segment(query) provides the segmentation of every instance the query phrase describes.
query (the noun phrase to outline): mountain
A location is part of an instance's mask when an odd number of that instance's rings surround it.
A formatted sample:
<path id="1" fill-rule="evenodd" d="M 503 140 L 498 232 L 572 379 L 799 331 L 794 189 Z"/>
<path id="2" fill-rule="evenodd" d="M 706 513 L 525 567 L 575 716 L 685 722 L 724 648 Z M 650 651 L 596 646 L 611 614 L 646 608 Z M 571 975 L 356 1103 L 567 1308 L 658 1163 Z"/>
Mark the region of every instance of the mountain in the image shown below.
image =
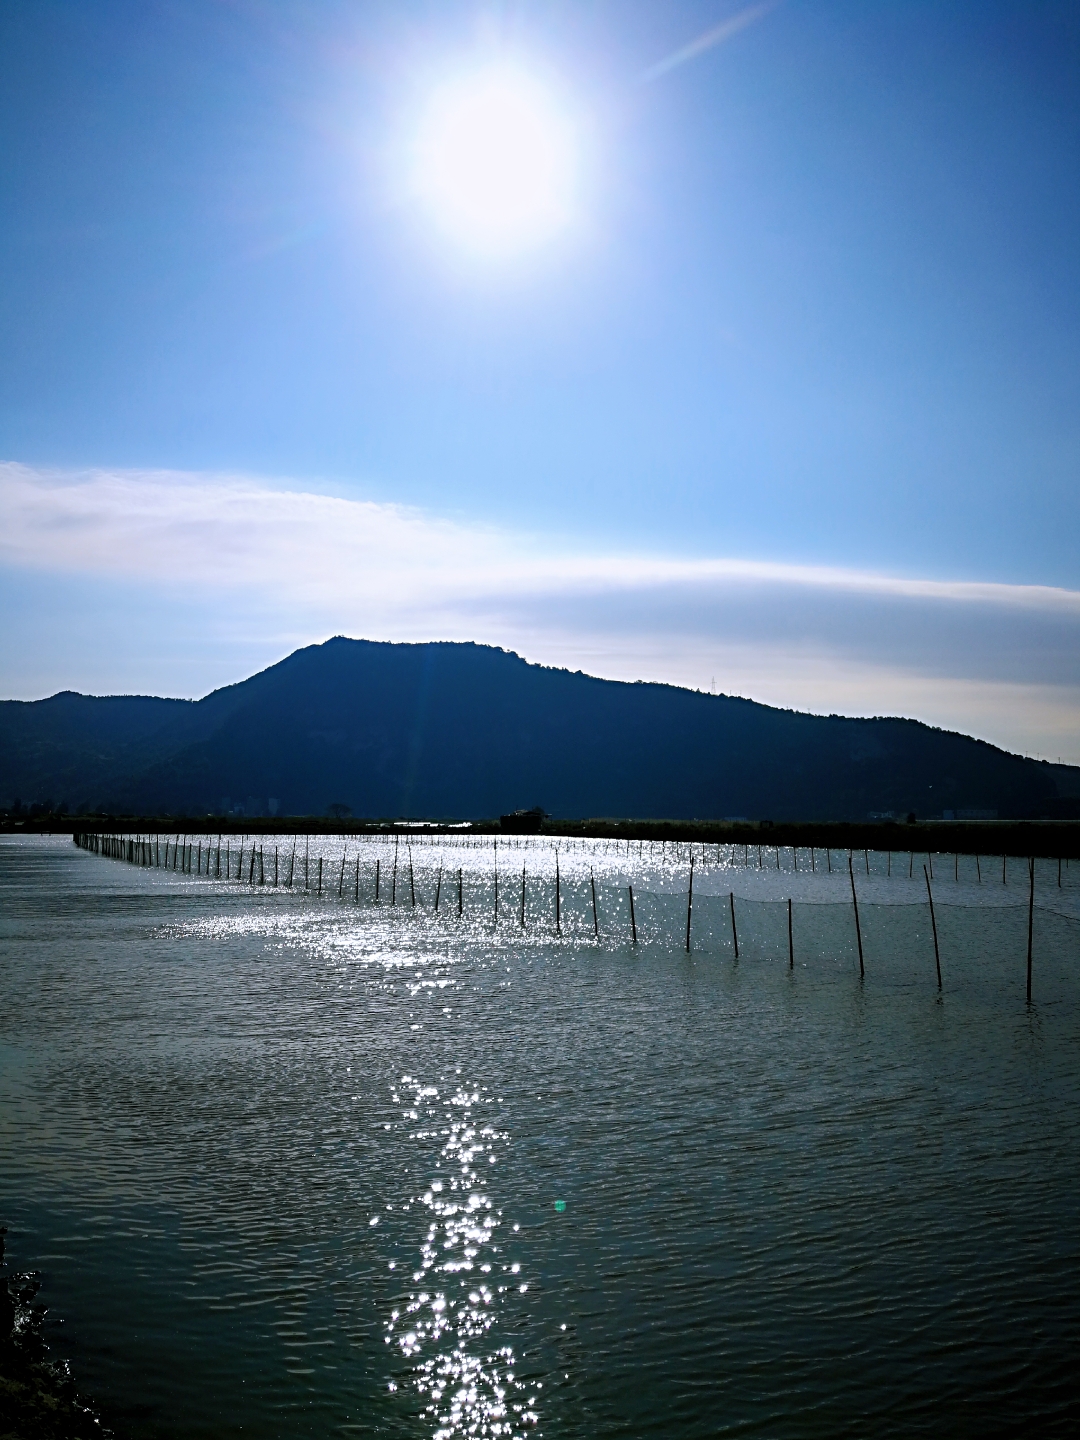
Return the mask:
<path id="1" fill-rule="evenodd" d="M 615 682 L 528 663 L 513 653 L 472 643 L 393 644 L 340 638 L 303 649 L 245 681 L 214 692 L 198 702 L 139 697 L 91 697 L 65 692 L 39 702 L 0 702 L 0 803 L 46 801 L 126 813 L 197 815 L 244 806 L 244 813 L 264 813 L 272 796 L 281 814 L 322 814 L 337 804 L 358 817 L 486 817 L 538 804 L 555 817 L 866 819 L 869 814 L 940 816 L 945 812 L 983 811 L 1013 818 L 1070 813 L 1065 795 L 1080 795 L 1080 770 L 1014 756 L 982 741 L 906 719 L 821 717 L 659 684 Z"/>

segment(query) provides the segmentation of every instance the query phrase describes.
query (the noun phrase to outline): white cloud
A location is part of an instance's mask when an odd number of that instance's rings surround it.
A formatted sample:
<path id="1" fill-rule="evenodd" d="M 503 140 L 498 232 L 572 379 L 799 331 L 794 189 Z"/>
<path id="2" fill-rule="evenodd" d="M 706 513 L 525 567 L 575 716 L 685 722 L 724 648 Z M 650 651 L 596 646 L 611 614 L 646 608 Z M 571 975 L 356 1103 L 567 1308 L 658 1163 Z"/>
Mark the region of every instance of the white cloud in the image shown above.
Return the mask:
<path id="1" fill-rule="evenodd" d="M 161 588 L 186 596 L 185 615 L 206 614 L 218 638 L 222 598 L 245 629 L 245 659 L 255 630 L 268 657 L 301 640 L 341 633 L 389 639 L 477 639 L 505 645 L 533 658 L 618 678 L 648 678 L 723 690 L 797 708 L 862 714 L 901 713 L 980 735 L 1014 749 L 1080 761 L 1080 592 L 1055 587 L 900 577 L 855 570 L 725 558 L 693 559 L 637 553 L 588 553 L 571 539 L 558 541 L 442 519 L 405 507 L 339 498 L 241 476 L 161 472 L 45 471 L 10 463 L 0 465 L 4 526 L 0 536 L 0 561 L 13 570 Z M 221 677 L 206 670 L 207 689 Z"/>

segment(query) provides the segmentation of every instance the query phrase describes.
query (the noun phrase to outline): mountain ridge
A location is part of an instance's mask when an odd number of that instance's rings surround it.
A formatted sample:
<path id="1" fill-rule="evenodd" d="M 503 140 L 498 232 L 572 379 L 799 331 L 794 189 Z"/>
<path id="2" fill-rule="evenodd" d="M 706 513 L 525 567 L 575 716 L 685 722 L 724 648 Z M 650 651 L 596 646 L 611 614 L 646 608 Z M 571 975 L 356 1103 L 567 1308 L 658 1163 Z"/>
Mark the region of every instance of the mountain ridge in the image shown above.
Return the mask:
<path id="1" fill-rule="evenodd" d="M 558 817 L 865 819 L 869 816 L 994 811 L 1003 818 L 1064 817 L 1080 787 L 1080 770 L 1013 755 L 987 742 L 899 717 L 821 716 L 655 682 L 614 681 L 526 661 L 513 652 L 469 642 L 393 643 L 339 637 L 295 651 L 268 668 L 195 701 L 142 696 L 90 697 L 66 690 L 41 701 L 0 701 L 0 802 L 54 799 L 70 806 L 142 813 L 263 813 L 273 797 L 281 814 L 318 814 L 337 804 L 356 816 L 481 818 L 536 804 Z"/>

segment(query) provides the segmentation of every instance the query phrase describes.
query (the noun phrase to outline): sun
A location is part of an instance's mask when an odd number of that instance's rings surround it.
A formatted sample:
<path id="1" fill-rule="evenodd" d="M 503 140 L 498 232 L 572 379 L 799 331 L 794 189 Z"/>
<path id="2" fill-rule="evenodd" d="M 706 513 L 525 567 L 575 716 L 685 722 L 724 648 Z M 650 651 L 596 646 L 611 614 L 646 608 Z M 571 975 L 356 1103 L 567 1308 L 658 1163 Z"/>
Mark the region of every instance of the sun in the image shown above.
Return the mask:
<path id="1" fill-rule="evenodd" d="M 575 167 L 575 145 L 571 126 L 552 96 L 539 82 L 519 69 L 501 65 L 462 76 L 435 91 L 421 116 L 415 153 L 415 189 L 435 222 L 447 235 L 468 249 L 488 253 L 515 251 L 544 242 L 567 223 L 570 214 Z"/>

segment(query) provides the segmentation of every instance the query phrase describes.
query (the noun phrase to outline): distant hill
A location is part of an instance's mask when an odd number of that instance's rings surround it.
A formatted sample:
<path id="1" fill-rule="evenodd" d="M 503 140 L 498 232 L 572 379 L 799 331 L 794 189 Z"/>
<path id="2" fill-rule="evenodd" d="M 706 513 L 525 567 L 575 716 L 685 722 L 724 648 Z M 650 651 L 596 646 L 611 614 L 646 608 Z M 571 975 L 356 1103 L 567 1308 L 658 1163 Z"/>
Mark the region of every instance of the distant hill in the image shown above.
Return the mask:
<path id="1" fill-rule="evenodd" d="M 870 815 L 939 817 L 945 812 L 995 812 L 1003 819 L 1070 815 L 1080 792 L 1080 770 L 1017 757 L 978 740 L 909 720 L 821 717 L 659 684 L 615 682 L 527 663 L 515 654 L 472 643 L 391 644 L 338 638 L 303 649 L 249 679 L 194 702 L 140 697 L 94 698 L 66 692 L 38 702 L 0 702 L 0 803 L 44 801 L 124 813 L 203 814 L 244 807 L 244 814 L 265 814 L 272 797 L 280 814 L 324 814 L 336 804 L 358 817 L 482 818 L 538 804 L 555 817 L 865 819 Z"/>

